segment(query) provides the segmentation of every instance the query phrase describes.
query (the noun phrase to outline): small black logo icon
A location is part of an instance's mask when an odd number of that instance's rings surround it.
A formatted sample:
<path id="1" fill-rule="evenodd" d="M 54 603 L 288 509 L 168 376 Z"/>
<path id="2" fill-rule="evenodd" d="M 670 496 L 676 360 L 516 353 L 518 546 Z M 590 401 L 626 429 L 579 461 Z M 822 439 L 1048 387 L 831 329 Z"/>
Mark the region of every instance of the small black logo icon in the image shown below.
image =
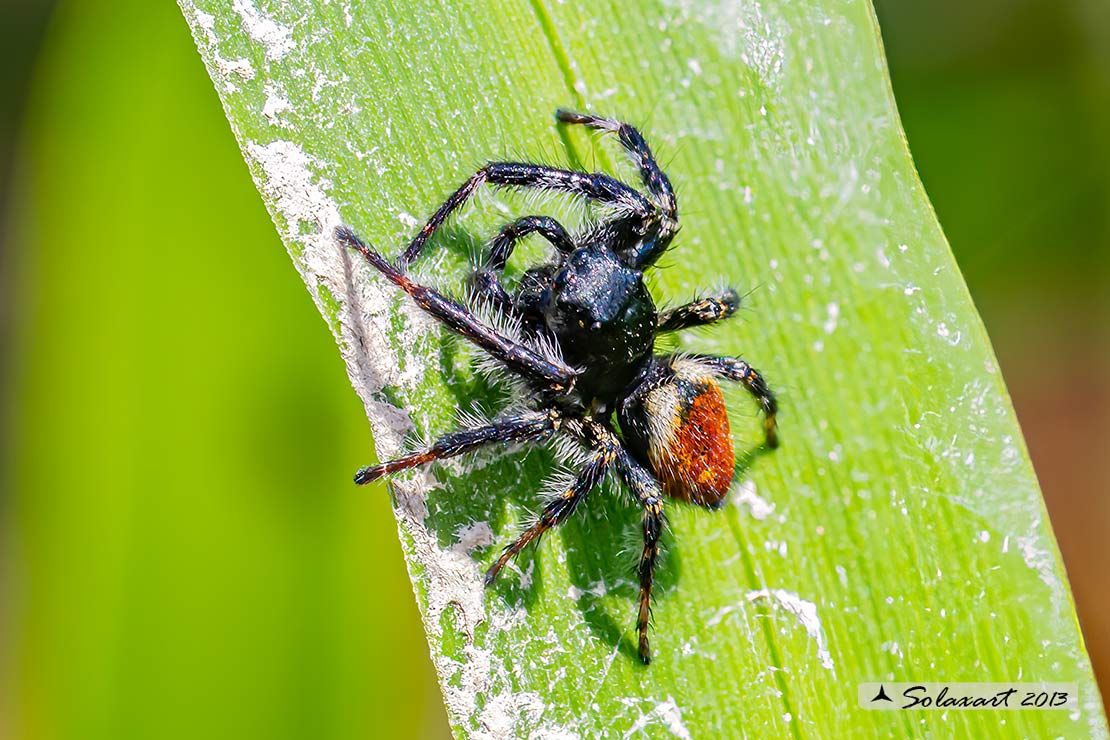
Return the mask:
<path id="1" fill-rule="evenodd" d="M 894 702 L 885 692 L 884 686 L 880 683 L 880 688 L 878 694 L 871 700 L 872 702 L 881 700 L 889 702 Z"/>

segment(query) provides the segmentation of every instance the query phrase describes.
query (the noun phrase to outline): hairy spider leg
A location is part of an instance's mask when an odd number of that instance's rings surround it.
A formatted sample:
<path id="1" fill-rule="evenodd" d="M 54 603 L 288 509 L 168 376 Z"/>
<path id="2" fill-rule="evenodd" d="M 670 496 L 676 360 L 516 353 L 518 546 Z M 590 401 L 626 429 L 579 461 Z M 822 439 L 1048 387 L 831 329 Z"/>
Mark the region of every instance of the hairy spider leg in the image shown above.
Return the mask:
<path id="1" fill-rule="evenodd" d="M 558 109 L 555 114 L 558 121 L 569 124 L 582 125 L 598 130 L 616 134 L 621 144 L 637 167 L 641 180 L 656 206 L 659 233 L 655 238 L 646 240 L 636 256 L 634 267 L 639 268 L 653 264 L 666 249 L 678 228 L 678 212 L 677 199 L 669 179 L 657 162 L 646 140 L 638 130 L 627 123 L 562 109 Z"/>
<path id="2" fill-rule="evenodd" d="M 517 241 L 533 233 L 541 234 L 558 252 L 568 254 L 574 250 L 574 244 L 564 227 L 553 218 L 545 216 L 525 216 L 505 226 L 492 241 L 482 266 L 471 275 L 469 281 L 471 286 L 477 294 L 493 302 L 502 308 L 507 310 L 511 303 L 509 296 L 500 283 L 500 275 L 503 271 Z"/>
<path id="3" fill-rule="evenodd" d="M 762 375 L 742 359 L 736 358 L 693 354 L 688 356 L 705 363 L 726 379 L 743 384 L 750 394 L 757 400 L 764 414 L 764 426 L 767 446 L 774 449 L 779 444 L 776 421 L 778 406 L 775 394 L 771 391 Z"/>
<path id="4" fill-rule="evenodd" d="M 592 489 L 601 481 L 619 449 L 615 444 L 605 444 L 596 448 L 592 456 L 579 473 L 573 484 L 554 498 L 546 505 L 537 521 L 525 530 L 511 543 L 504 549 L 502 555 L 485 573 L 485 583 L 488 587 L 493 584 L 502 568 L 531 542 L 538 539 L 551 528 L 561 525 L 570 517 Z"/>
<path id="5" fill-rule="evenodd" d="M 434 461 L 470 453 L 483 446 L 500 443 L 512 443 L 541 440 L 553 433 L 558 427 L 559 417 L 555 411 L 531 412 L 500 418 L 485 426 L 459 430 L 442 436 L 424 451 L 403 456 L 394 460 L 360 469 L 356 474 L 354 480 L 356 484 L 363 485 L 377 480 L 383 476 L 429 463 Z"/>
<path id="6" fill-rule="evenodd" d="M 567 255 L 574 250 L 575 246 L 565 228 L 553 218 L 545 216 L 525 216 L 505 226 L 492 241 L 484 266 L 488 270 L 499 272 L 503 271 L 517 241 L 532 233 L 539 233 L 559 251 Z"/>
<path id="7" fill-rule="evenodd" d="M 740 297 L 734 289 L 729 288 L 716 296 L 707 296 L 662 312 L 658 318 L 658 333 L 669 332 L 695 327 L 709 325 L 730 318 L 739 309 Z"/>
<path id="8" fill-rule="evenodd" d="M 453 212 L 469 199 L 483 182 L 496 186 L 528 188 L 578 195 L 603 203 L 615 206 L 635 214 L 646 223 L 656 211 L 656 206 L 636 190 L 614 178 L 600 173 L 587 173 L 553 168 L 529 163 L 491 162 L 476 172 L 446 200 L 432 216 L 396 262 L 397 269 L 403 272 L 420 256 L 428 240 Z"/>
<path id="9" fill-rule="evenodd" d="M 565 392 L 571 389 L 577 374 L 575 370 L 559 360 L 544 357 L 532 349 L 497 332 L 480 322 L 470 310 L 430 288 L 413 282 L 375 251 L 365 244 L 346 226 L 339 226 L 334 233 L 339 240 L 360 252 L 367 262 L 412 297 L 422 309 L 511 368 L 531 379 L 542 382 L 556 392 Z"/>
<path id="10" fill-rule="evenodd" d="M 677 200 L 669 179 L 658 164 L 646 140 L 638 130 L 629 124 L 614 120 L 575 112 L 560 108 L 555 115 L 560 122 L 571 124 L 584 125 L 590 128 L 617 134 L 621 144 L 631 157 L 638 168 L 641 179 L 646 189 L 657 201 L 665 217 L 670 221 L 677 222 L 678 218 Z"/>
<path id="11" fill-rule="evenodd" d="M 648 634 L 650 622 L 654 576 L 659 553 L 659 540 L 665 523 L 662 487 L 653 474 L 638 462 L 622 447 L 617 458 L 617 471 L 643 509 L 643 531 L 644 545 L 638 565 L 638 573 L 640 586 L 637 625 L 639 658 L 646 665 L 652 662 Z"/>

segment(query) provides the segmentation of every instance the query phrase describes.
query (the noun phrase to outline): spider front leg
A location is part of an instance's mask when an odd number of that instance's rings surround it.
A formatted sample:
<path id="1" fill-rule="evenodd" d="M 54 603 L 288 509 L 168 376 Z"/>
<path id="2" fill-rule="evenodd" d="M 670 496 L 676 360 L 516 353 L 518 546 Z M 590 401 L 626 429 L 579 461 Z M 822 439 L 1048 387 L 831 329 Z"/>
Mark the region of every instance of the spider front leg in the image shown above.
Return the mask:
<path id="1" fill-rule="evenodd" d="M 592 489 L 601 481 L 614 458 L 616 451 L 611 445 L 607 445 L 596 449 L 590 460 L 582 469 L 572 485 L 552 499 L 544 508 L 538 520 L 524 531 L 506 548 L 498 559 L 485 573 L 485 586 L 491 586 L 502 568 L 531 542 L 538 539 L 551 528 L 562 524 L 570 517 Z"/>
<path id="2" fill-rule="evenodd" d="M 746 362 L 739 358 L 702 355 L 691 356 L 707 364 L 722 377 L 732 381 L 741 383 L 758 402 L 764 414 L 764 424 L 767 446 L 772 449 L 779 445 L 776 420 L 778 405 L 775 394 L 769 388 L 763 376 Z"/>
<path id="3" fill-rule="evenodd" d="M 617 134 L 621 144 L 636 164 L 645 187 L 659 205 L 665 218 L 672 228 L 678 222 L 677 199 L 669 179 L 659 166 L 648 144 L 640 132 L 629 124 L 596 116 L 559 109 L 555 114 L 558 121 L 571 124 L 584 125 L 591 128 Z"/>
<path id="4" fill-rule="evenodd" d="M 409 469 L 438 460 L 466 454 L 486 445 L 498 443 L 510 443 L 541 440 L 554 432 L 559 425 L 559 415 L 554 411 L 533 412 L 502 418 L 484 426 L 452 432 L 438 439 L 426 450 L 373 466 L 364 467 L 357 472 L 354 479 L 356 484 L 363 485 L 375 481 L 385 475 Z"/>
<path id="5" fill-rule="evenodd" d="M 558 359 L 545 357 L 528 347 L 501 334 L 480 322 L 470 310 L 430 288 L 413 282 L 376 252 L 358 238 L 348 226 L 336 228 L 336 237 L 348 246 L 360 252 L 367 262 L 412 297 L 421 308 L 459 334 L 463 336 L 518 373 L 548 386 L 551 390 L 561 393 L 571 389 L 577 374 L 575 370 Z"/>
<path id="6" fill-rule="evenodd" d="M 532 233 L 537 233 L 543 237 L 559 252 L 566 254 L 574 251 L 574 244 L 564 227 L 551 217 L 541 216 L 528 216 L 519 219 L 503 227 L 491 243 L 487 254 L 481 267 L 471 274 L 469 282 L 471 286 L 479 296 L 486 298 L 503 309 L 507 309 L 511 302 L 508 294 L 501 285 L 499 279 L 517 242 Z"/>
<path id="7" fill-rule="evenodd" d="M 643 531 L 644 545 L 638 565 L 638 574 L 640 586 L 637 625 L 639 658 L 646 665 L 652 662 L 648 634 L 650 623 L 654 575 L 659 553 L 659 541 L 665 522 L 663 506 L 663 492 L 660 484 L 654 476 L 622 449 L 617 461 L 617 469 L 622 479 L 632 492 L 643 509 Z"/>
<path id="8" fill-rule="evenodd" d="M 709 325 L 730 318 L 739 309 L 740 297 L 734 289 L 728 288 L 719 295 L 701 298 L 684 305 L 664 311 L 658 317 L 658 329 L 659 333 L 676 331 L 688 328 Z"/>
<path id="9" fill-rule="evenodd" d="M 419 257 L 429 239 L 454 211 L 467 201 L 482 184 L 552 191 L 582 196 L 634 214 L 646 222 L 650 219 L 656 207 L 636 190 L 610 176 L 599 173 L 587 173 L 558 169 L 529 163 L 493 162 L 480 169 L 452 194 L 431 217 L 396 262 L 397 269 L 403 273 Z"/>

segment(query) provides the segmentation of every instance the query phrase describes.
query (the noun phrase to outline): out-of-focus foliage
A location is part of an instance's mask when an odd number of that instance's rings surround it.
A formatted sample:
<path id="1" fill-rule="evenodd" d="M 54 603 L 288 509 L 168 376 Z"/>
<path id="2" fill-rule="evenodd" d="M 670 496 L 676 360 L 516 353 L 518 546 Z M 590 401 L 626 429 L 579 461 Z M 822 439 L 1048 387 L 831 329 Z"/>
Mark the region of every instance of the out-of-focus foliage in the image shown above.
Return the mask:
<path id="1" fill-rule="evenodd" d="M 887 47 L 894 87 L 914 155 L 955 253 L 992 330 L 1020 333 L 1019 323 L 1041 312 L 1050 320 L 1056 312 L 1103 306 L 1100 295 L 1110 276 L 1110 179 L 1107 172 L 1110 150 L 1105 134 L 1110 112 L 1110 13 L 1096 0 L 981 0 L 973 3 L 945 0 L 927 4 L 881 0 L 876 3 Z"/>
<path id="2" fill-rule="evenodd" d="M 14 352 L 11 467 L 3 471 L 7 493 L 2 535 L 4 627 L 16 651 L 4 665 L 8 712 L 0 709 L 0 735 L 16 738 L 208 738 L 435 737 L 446 728 L 387 500 L 351 486 L 349 473 L 371 456 L 371 438 L 324 323 L 315 315 L 261 205 L 176 5 L 138 0 L 72 0 L 59 9 L 35 83 L 13 219 L 19 330 Z"/>

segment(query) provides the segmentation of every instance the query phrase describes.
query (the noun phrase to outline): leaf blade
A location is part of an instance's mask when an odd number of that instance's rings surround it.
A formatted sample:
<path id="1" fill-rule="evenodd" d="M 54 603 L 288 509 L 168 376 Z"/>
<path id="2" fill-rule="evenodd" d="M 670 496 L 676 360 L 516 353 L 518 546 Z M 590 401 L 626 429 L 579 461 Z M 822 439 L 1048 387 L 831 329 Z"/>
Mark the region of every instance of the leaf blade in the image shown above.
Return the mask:
<path id="1" fill-rule="evenodd" d="M 452 345 L 329 242 L 329 227 L 346 218 L 385 252 L 396 251 L 453 186 L 491 156 L 620 166 L 602 145 L 550 125 L 549 111 L 570 101 L 637 121 L 665 156 L 688 210 L 673 265 L 655 275 L 660 295 L 686 297 L 709 278 L 762 284 L 755 321 L 684 339 L 684 347 L 746 355 L 785 390 L 784 449 L 754 461 L 738 506 L 719 516 L 672 506 L 670 548 L 656 610 L 656 663 L 644 674 L 624 646 L 636 586 L 606 543 L 624 543 L 637 515 L 611 498 L 595 494 L 583 513 L 488 597 L 480 588 L 479 569 L 527 515 L 551 455 L 456 464 L 395 484 L 400 528 L 453 723 L 459 733 L 617 732 L 659 725 L 680 736 L 720 731 L 830 736 L 846 725 L 879 734 L 915 731 L 908 715 L 864 712 L 855 705 L 855 683 L 897 674 L 911 680 L 1013 680 L 1016 672 L 1056 681 L 1053 665 L 1071 664 L 1088 700 L 1082 714 L 1095 737 L 1106 732 L 1043 505 L 988 340 L 912 167 L 891 98 L 870 5 L 860 2 L 815 2 L 788 8 L 675 0 L 645 4 L 634 14 L 615 3 L 547 5 L 537 0 L 528 5 L 388 3 L 351 14 L 342 7 L 272 2 L 266 15 L 249 4 L 182 3 L 272 213 L 335 333 L 384 451 L 395 452 L 409 423 L 421 431 L 449 429 L 454 407 L 492 392 L 467 372 Z M 465 254 L 521 203 L 508 198 L 460 217 L 456 231 L 429 255 L 425 274 L 461 275 Z M 924 718 L 931 731 L 997 734 L 997 716 L 959 714 Z M 1037 735 L 1073 729 L 1075 721 L 1042 712 L 1008 716 L 1008 731 Z M 1049 649 L 1004 642 L 1000 636 L 1047 633 L 1065 637 Z M 238 59 L 248 59 L 255 78 L 233 81 Z M 958 638 L 934 658 L 933 641 L 950 632 Z M 999 616 L 972 620 L 976 598 Z M 905 572 L 920 572 L 921 583 L 905 584 Z"/>

